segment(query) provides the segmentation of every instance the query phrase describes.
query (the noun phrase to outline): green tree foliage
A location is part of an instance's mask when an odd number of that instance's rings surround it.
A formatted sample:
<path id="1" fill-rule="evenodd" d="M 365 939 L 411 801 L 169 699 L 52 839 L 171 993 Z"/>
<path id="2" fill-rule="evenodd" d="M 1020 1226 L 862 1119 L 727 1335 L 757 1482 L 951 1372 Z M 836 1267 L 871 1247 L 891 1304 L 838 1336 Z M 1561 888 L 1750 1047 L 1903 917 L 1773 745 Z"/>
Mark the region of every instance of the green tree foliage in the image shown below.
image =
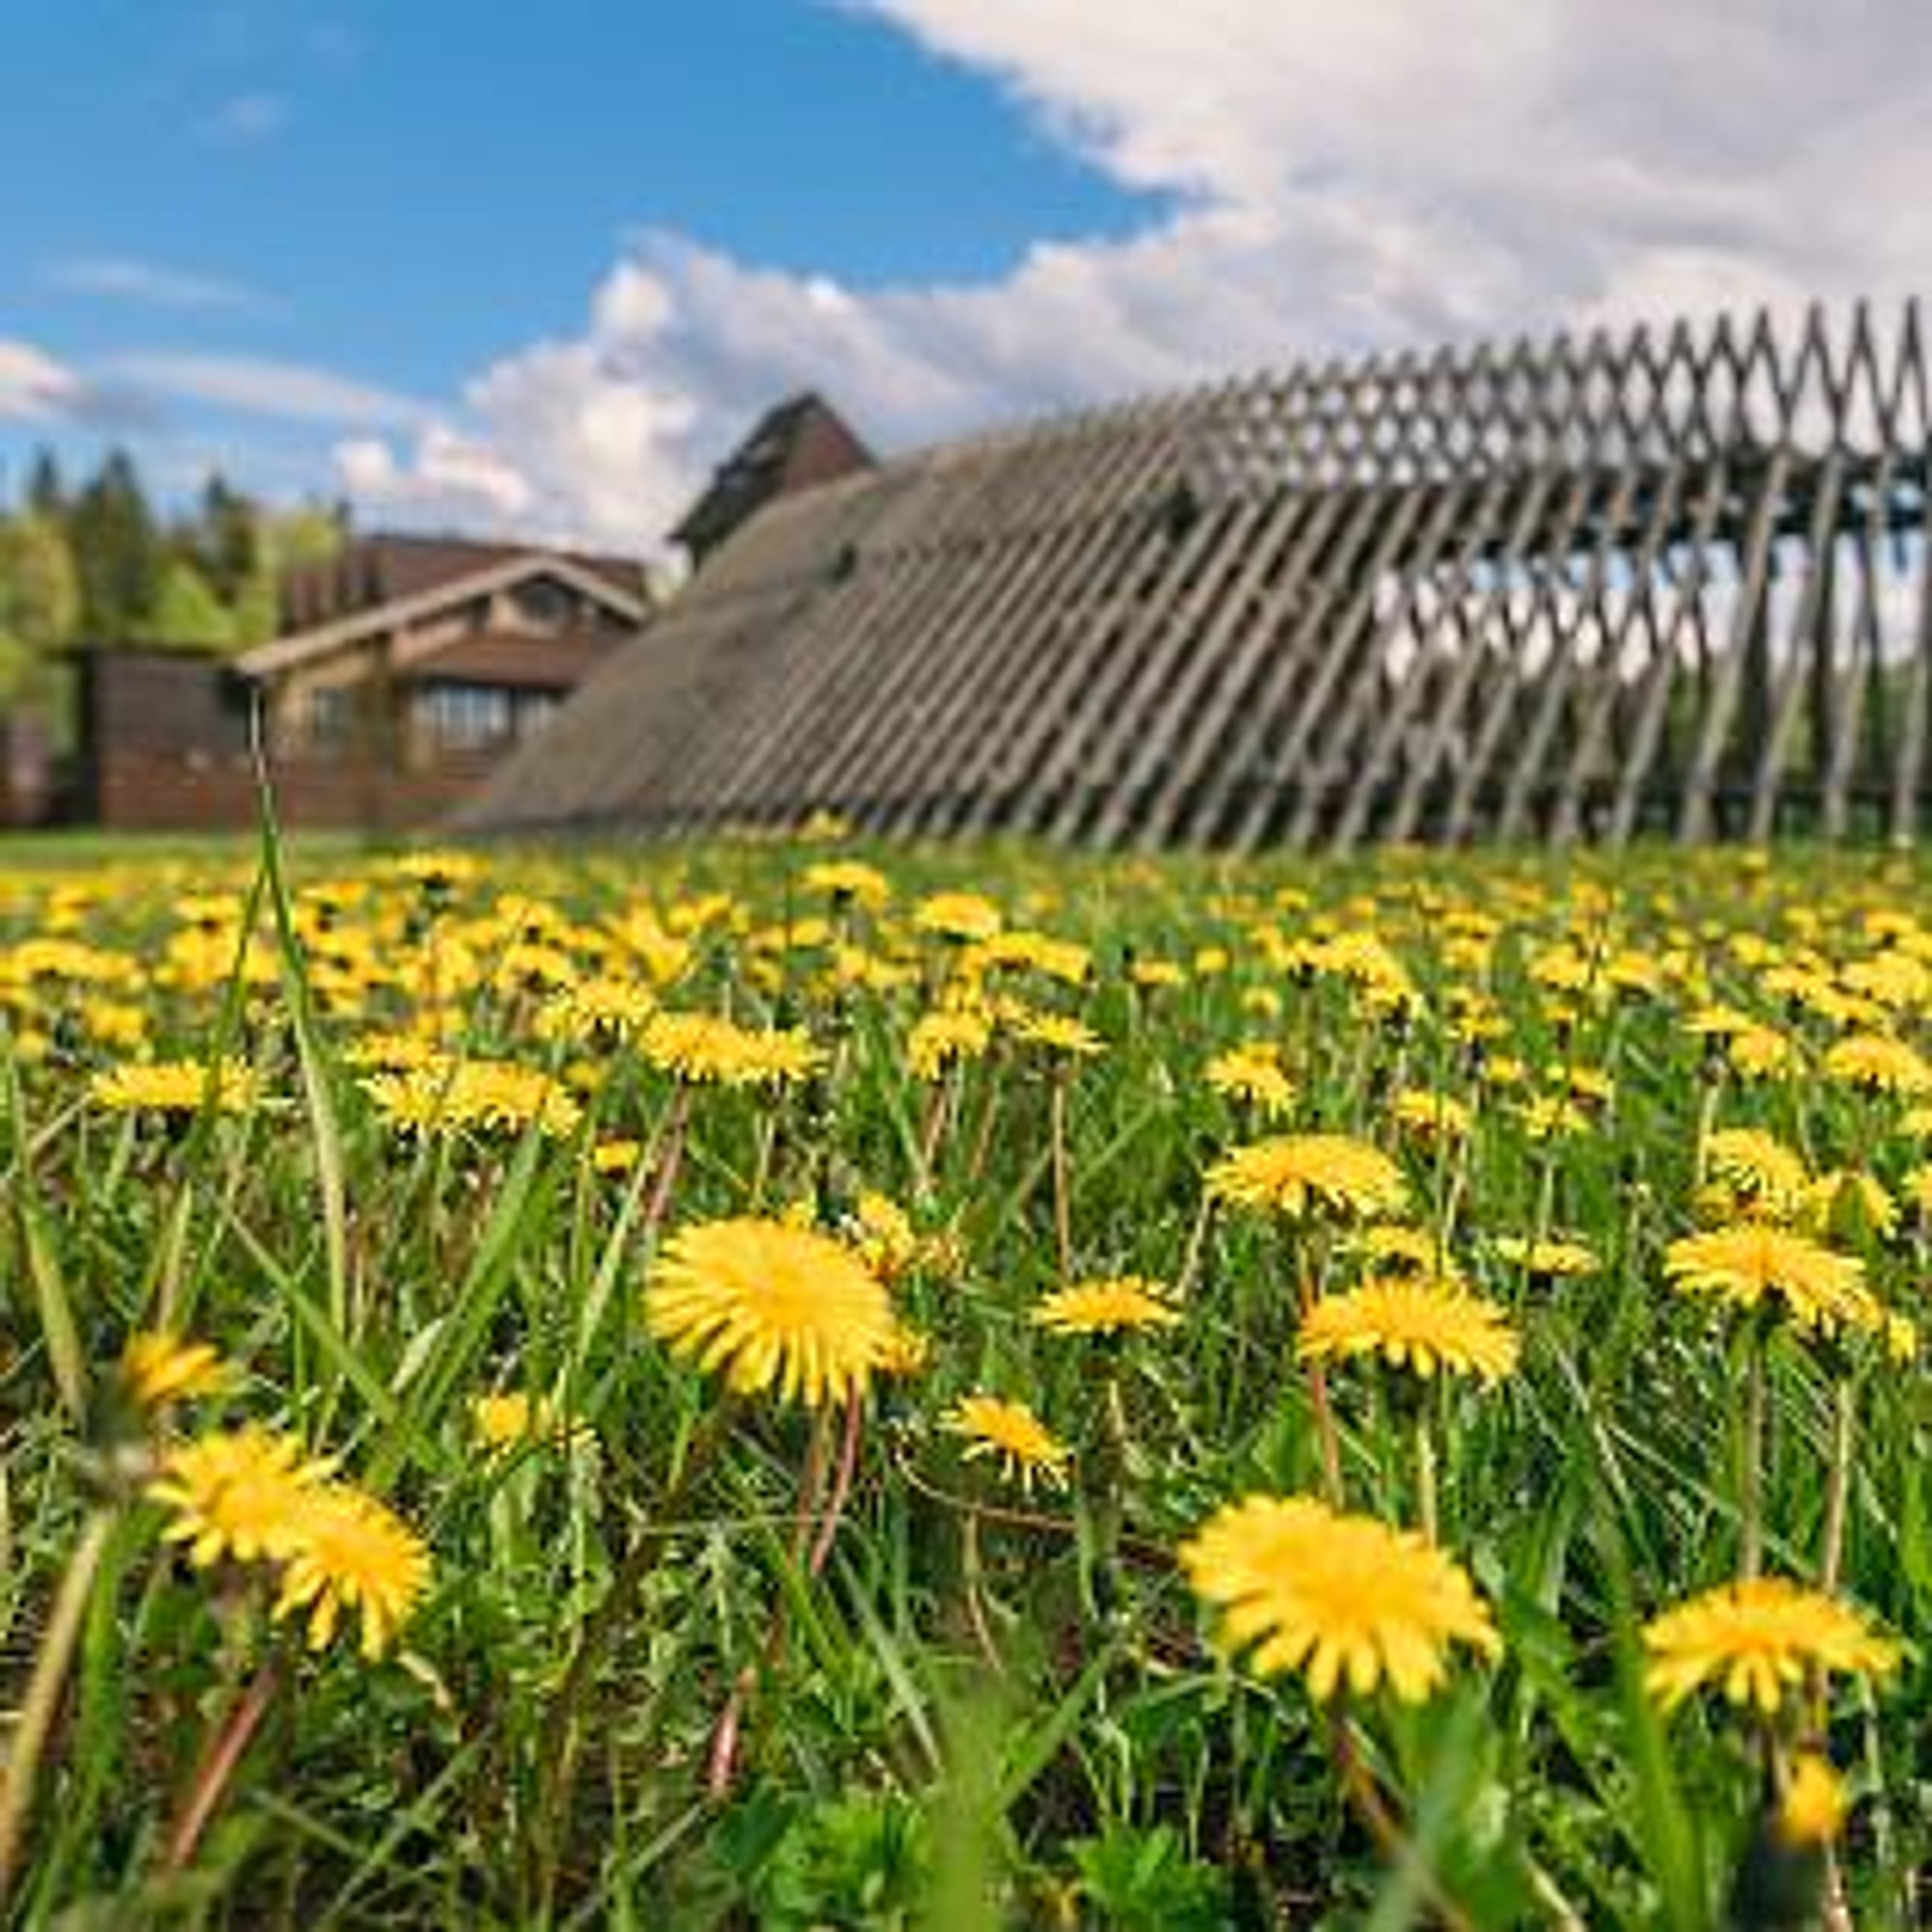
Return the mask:
<path id="1" fill-rule="evenodd" d="M 68 542 L 56 523 L 31 509 L 13 519 L 0 519 L 0 709 L 24 704 L 43 712 L 53 709 L 61 681 L 55 650 L 72 635 L 79 611 L 79 586 Z"/>
<path id="2" fill-rule="evenodd" d="M 80 584 L 82 634 L 91 639 L 109 642 L 138 636 L 154 611 L 162 573 L 162 539 L 132 460 L 125 451 L 113 450 L 79 494 L 67 519 L 67 532 Z"/>
<path id="3" fill-rule="evenodd" d="M 294 566 L 329 557 L 347 538 L 348 518 L 341 506 L 309 505 L 271 511 L 213 473 L 187 512 L 165 519 L 155 511 L 131 456 L 111 450 L 90 476 L 71 482 L 51 450 L 42 448 L 30 461 L 16 508 L 0 504 L 0 711 L 22 706 L 56 714 L 67 680 L 63 652 L 78 641 L 104 646 L 159 645 L 228 653 L 267 639 L 278 630 L 280 575 Z"/>
<path id="4" fill-rule="evenodd" d="M 138 641 L 215 653 L 227 650 L 235 641 L 236 611 L 222 600 L 201 568 L 185 554 L 168 557 L 162 566 L 151 611 L 139 623 L 134 634 Z"/>

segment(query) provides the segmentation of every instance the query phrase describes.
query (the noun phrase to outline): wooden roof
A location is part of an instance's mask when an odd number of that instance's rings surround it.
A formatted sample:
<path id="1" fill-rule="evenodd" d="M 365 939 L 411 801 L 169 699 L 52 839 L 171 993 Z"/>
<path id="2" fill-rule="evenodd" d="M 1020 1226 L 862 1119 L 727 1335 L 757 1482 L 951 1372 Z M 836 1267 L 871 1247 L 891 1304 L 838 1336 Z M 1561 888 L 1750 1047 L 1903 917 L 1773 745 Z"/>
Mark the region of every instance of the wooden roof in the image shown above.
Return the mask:
<path id="1" fill-rule="evenodd" d="M 303 632 L 399 599 L 412 598 L 539 551 L 564 555 L 638 602 L 648 594 L 643 565 L 638 558 L 557 551 L 552 547 L 400 532 L 374 532 L 354 538 L 331 557 L 287 571 L 278 587 L 281 633 Z"/>
<path id="2" fill-rule="evenodd" d="M 250 648 L 235 660 L 238 668 L 249 677 L 270 678 L 420 621 L 482 596 L 534 580 L 553 580 L 572 586 L 619 625 L 639 626 L 648 614 L 647 600 L 568 554 L 527 549 L 510 550 L 458 577 L 443 577 L 425 586 L 376 605 L 358 607 L 311 629 L 286 634 Z M 549 640 L 547 634 L 533 633 L 526 640 L 526 649 L 543 649 Z"/>
<path id="3" fill-rule="evenodd" d="M 669 535 L 700 562 L 755 514 L 775 498 L 873 467 L 874 457 L 842 418 L 818 394 L 807 392 L 790 398 L 769 411 L 716 472 L 710 484 Z"/>
<path id="4" fill-rule="evenodd" d="M 1932 695 L 1927 388 L 1918 315 L 1912 305 L 1879 319 L 1861 305 L 1835 330 L 1816 311 L 1785 341 L 1758 317 L 1317 365 L 941 446 L 767 505 L 633 644 L 621 646 L 467 814 L 482 829 L 619 826 L 661 832 L 795 821 L 827 810 L 887 835 L 1019 832 L 1101 844 L 1350 845 L 1367 838 L 1622 838 L 1640 831 L 1764 837 L 1788 825 L 1911 837 L 1928 810 L 1924 752 Z"/>

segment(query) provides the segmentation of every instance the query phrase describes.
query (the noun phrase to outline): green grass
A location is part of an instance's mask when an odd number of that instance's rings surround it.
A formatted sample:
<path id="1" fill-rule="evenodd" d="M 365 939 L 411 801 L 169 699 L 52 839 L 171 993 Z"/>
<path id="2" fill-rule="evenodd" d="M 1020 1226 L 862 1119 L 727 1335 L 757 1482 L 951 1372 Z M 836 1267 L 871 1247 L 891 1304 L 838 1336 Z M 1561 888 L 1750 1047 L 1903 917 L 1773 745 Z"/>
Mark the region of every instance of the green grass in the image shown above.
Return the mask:
<path id="1" fill-rule="evenodd" d="M 22 1923 L 874 1927 L 1719 1923 L 1760 1812 L 1762 1727 L 1714 1696 L 1664 1715 L 1643 1690 L 1642 1624 L 1736 1572 L 1754 1510 L 1770 1571 L 1809 1581 L 1826 1558 L 1833 1463 L 1845 1478 L 1840 1589 L 1878 1628 L 1916 1638 L 1932 1604 L 1923 1371 L 1866 1341 L 1765 1325 L 1768 1410 L 1756 1501 L 1741 1479 L 1741 1367 L 1757 1332 L 1664 1284 L 1664 1249 L 1720 1211 L 1699 1185 L 1701 1131 L 1761 1126 L 1821 1175 L 1855 1168 L 1887 1187 L 1895 1224 L 1820 1196 L 1812 1235 L 1859 1260 L 1887 1307 L 1918 1319 L 1927 1254 L 1924 1134 L 1910 1100 L 1830 1078 L 1826 1051 L 1857 1031 L 1932 1048 L 1925 871 L 1898 858 L 1385 859 L 1347 866 L 1071 860 L 1019 848 L 867 855 L 894 883 L 884 909 L 831 902 L 805 875 L 840 848 L 762 841 L 672 850 L 485 853 L 445 896 L 354 844 L 81 840 L 1 846 L 0 1687 L 20 1834 L 10 1907 Z M 1354 1366 L 1328 1376 L 1347 1507 L 1395 1524 L 1416 1520 L 1415 1405 L 1437 1453 L 1440 1539 L 1492 1608 L 1500 1655 L 1454 1654 L 1445 1690 L 1419 1707 L 1362 1697 L 1348 1719 L 1378 1827 L 1304 1685 L 1217 1655 L 1174 1552 L 1236 1497 L 1321 1490 L 1322 1437 L 1295 1349 L 1298 1293 L 1361 1276 L 1346 1227 L 1205 1207 L 1204 1175 L 1231 1148 L 1292 1127 L 1356 1135 L 1402 1161 L 1411 1211 L 1521 1335 L 1519 1368 L 1496 1388 Z M 825 1522 L 841 1424 L 723 1387 L 649 1336 L 644 1290 L 665 1238 L 707 1218 L 791 1213 L 848 1234 L 865 1190 L 892 1197 L 923 1240 L 892 1293 L 930 1353 L 919 1375 L 874 1379 L 843 1505 Z M 186 1562 L 145 1486 L 170 1447 L 250 1418 L 293 1434 L 425 1539 L 435 1576 L 393 1649 L 374 1662 L 274 1617 L 273 1565 Z M 1924 1659 L 1882 1681 L 1841 1680 L 1776 1728 L 1830 1751 L 1856 1802 L 1837 1858 L 1857 1924 L 1911 1924 L 1927 1856 Z M 677 1088 L 635 1044 L 546 1021 L 556 988 L 599 974 L 650 982 L 667 1005 L 808 1032 L 821 1069 L 770 1092 Z M 399 1132 L 371 1096 L 368 1041 L 416 1027 L 456 1056 L 545 1070 L 578 1097 L 578 1124 Z M 970 950 L 916 928 L 923 894 L 982 892 L 1017 925 L 1092 949 L 1077 984 L 1021 965 L 989 973 L 990 1050 L 934 1084 L 908 1071 L 909 1030 L 970 973 Z M 1047 1335 L 1029 1311 L 1060 1279 L 1058 1173 L 1077 1279 L 1133 1272 L 1185 1290 L 1182 1324 L 1113 1346 Z M 1069 1487 L 1019 1491 L 943 1425 L 971 1390 L 1024 1400 L 1073 1453 Z M 115 1112 L 88 1083 L 130 1061 L 244 1057 L 261 1090 L 242 1111 Z M 118 1367 L 130 1335 L 160 1326 L 211 1343 L 237 1370 L 226 1396 L 144 1413 Z M 1273 1042 L 1297 1097 L 1271 1122 L 1205 1078 L 1217 1052 Z M 1690 1024 L 1721 1002 L 1790 1042 L 1786 1070 L 1750 1078 Z M 573 1425 L 486 1454 L 471 1402 L 515 1389 Z M 1555 1233 L 1589 1243 L 1599 1267 L 1552 1282 L 1502 1258 L 1498 1237 Z M 1396 1124 L 1406 1090 L 1448 1094 L 1471 1109 L 1467 1138 L 1433 1146 Z M 1024 1042 L 1026 1011 L 1079 1017 L 1103 1050 L 1070 1065 Z M 1570 1130 L 1540 1138 L 1524 1103 L 1577 1094 Z M 1843 1386 L 1857 1415 L 1848 1463 L 1833 1447 Z M 640 1157 L 604 1172 L 594 1151 L 634 1140 Z"/>

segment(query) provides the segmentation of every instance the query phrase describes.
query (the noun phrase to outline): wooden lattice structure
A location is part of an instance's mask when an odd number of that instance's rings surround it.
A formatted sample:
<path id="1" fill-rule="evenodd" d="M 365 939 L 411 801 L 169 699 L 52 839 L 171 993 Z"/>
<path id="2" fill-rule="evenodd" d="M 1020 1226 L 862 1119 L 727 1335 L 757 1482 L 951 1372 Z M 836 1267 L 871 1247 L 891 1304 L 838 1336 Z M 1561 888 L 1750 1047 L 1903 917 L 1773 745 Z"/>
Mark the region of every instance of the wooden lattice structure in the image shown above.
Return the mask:
<path id="1" fill-rule="evenodd" d="M 939 446 L 769 505 L 723 547 L 666 613 L 603 669 L 489 791 L 471 822 L 498 828 L 610 825 L 666 832 L 792 821 L 825 810 L 882 834 L 1024 833 L 1102 845 L 1349 846 L 1369 839 L 1763 838 L 1786 831 L 1911 838 L 1926 819 L 1932 623 L 1927 366 L 1917 305 L 1880 317 L 1861 305 L 1834 327 L 1818 311 L 1782 338 L 1766 318 L 1331 363 Z"/>

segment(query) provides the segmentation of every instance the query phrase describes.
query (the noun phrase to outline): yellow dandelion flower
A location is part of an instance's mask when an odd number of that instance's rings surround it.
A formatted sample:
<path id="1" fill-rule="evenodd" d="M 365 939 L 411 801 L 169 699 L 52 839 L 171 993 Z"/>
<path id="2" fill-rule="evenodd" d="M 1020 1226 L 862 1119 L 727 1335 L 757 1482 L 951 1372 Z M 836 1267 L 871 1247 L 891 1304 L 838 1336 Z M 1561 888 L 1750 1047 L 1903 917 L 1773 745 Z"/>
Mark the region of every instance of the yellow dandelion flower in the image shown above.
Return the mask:
<path id="1" fill-rule="evenodd" d="M 1771 1079 L 1788 1072 L 1798 1064 L 1798 1050 L 1789 1037 L 1769 1026 L 1753 1026 L 1734 1036 L 1728 1042 L 1726 1056 L 1734 1071 L 1747 1079 Z"/>
<path id="2" fill-rule="evenodd" d="M 1297 1218 L 1321 1209 L 1362 1217 L 1399 1211 L 1406 1201 L 1406 1187 L 1400 1171 L 1390 1158 L 1366 1143 L 1339 1134 L 1311 1133 L 1274 1137 L 1237 1149 L 1210 1169 L 1206 1180 L 1210 1197 L 1245 1207 L 1276 1208 Z"/>
<path id="3" fill-rule="evenodd" d="M 926 1083 L 938 1079 L 949 1066 L 979 1059 L 988 1050 L 992 1035 L 989 1021 L 977 1011 L 950 1009 L 924 1015 L 914 1024 L 907 1038 L 906 1063 L 914 1077 Z"/>
<path id="4" fill-rule="evenodd" d="M 808 1078 L 822 1064 L 822 1054 L 803 1033 L 788 1029 L 750 1029 L 711 1014 L 665 1010 L 658 1013 L 643 1029 L 639 1047 L 645 1059 L 659 1069 L 689 1082 L 757 1088 L 777 1087 Z"/>
<path id="5" fill-rule="evenodd" d="M 547 1397 L 515 1390 L 476 1396 L 469 1403 L 470 1425 L 479 1442 L 491 1452 L 506 1452 L 529 1443 L 564 1447 L 595 1438 L 590 1426 L 561 1412 Z"/>
<path id="6" fill-rule="evenodd" d="M 1803 1160 L 1770 1133 L 1753 1127 L 1714 1130 L 1703 1145 L 1704 1169 L 1742 1208 L 1782 1219 L 1795 1212 L 1802 1203 L 1810 1179 Z"/>
<path id="7" fill-rule="evenodd" d="M 822 861 L 807 867 L 801 880 L 805 889 L 841 902 L 848 902 L 875 910 L 889 900 L 892 889 L 886 875 L 870 866 L 858 861 Z"/>
<path id="8" fill-rule="evenodd" d="M 1104 1043 L 1098 1035 L 1077 1019 L 1056 1013 L 1035 1012 L 1020 1017 L 1014 1028 L 1015 1037 L 1027 1043 L 1068 1058 L 1083 1058 L 1097 1055 L 1103 1050 Z"/>
<path id="9" fill-rule="evenodd" d="M 635 1038 L 659 1008 L 655 990 L 639 980 L 608 976 L 580 980 L 566 985 L 551 996 L 537 1015 L 536 1031 L 541 1038 L 606 1041 Z"/>
<path id="10" fill-rule="evenodd" d="M 1601 1264 L 1596 1253 L 1587 1244 L 1569 1238 L 1504 1236 L 1493 1238 L 1490 1246 L 1497 1258 L 1509 1265 L 1520 1267 L 1529 1275 L 1551 1279 L 1581 1276 L 1595 1272 Z"/>
<path id="11" fill-rule="evenodd" d="M 866 1263 L 888 1286 L 914 1271 L 950 1272 L 957 1264 L 955 1245 L 949 1234 L 921 1234 L 906 1210 L 881 1192 L 862 1189 L 855 1204 L 847 1237 Z"/>
<path id="12" fill-rule="evenodd" d="M 1513 1373 L 1520 1351 L 1520 1340 L 1503 1308 L 1479 1296 L 1450 1292 L 1425 1279 L 1398 1275 L 1372 1280 L 1353 1290 L 1321 1297 L 1304 1318 L 1296 1347 L 1302 1360 L 1331 1361 L 1371 1355 L 1426 1378 L 1443 1370 L 1469 1375 L 1491 1384 Z"/>
<path id="13" fill-rule="evenodd" d="M 1408 1089 L 1397 1094 L 1390 1104 L 1391 1117 L 1398 1127 L 1423 1141 L 1456 1141 L 1467 1136 L 1473 1119 L 1468 1107 L 1454 1096 L 1429 1090 Z"/>
<path id="14" fill-rule="evenodd" d="M 694 1224 L 672 1236 L 645 1287 L 645 1319 L 654 1335 L 704 1370 L 723 1369 L 729 1387 L 740 1394 L 772 1391 L 782 1401 L 800 1401 L 812 1407 L 859 1399 L 898 1331 L 885 1288 L 858 1256 L 831 1237 L 780 1221 L 742 1217 Z"/>
<path id="15" fill-rule="evenodd" d="M 1776 1836 L 1791 1848 L 1809 1848 L 1831 1844 L 1839 1836 L 1850 1806 L 1843 1782 L 1829 1760 L 1817 1752 L 1804 1751 L 1793 1757 L 1779 1795 L 1774 1826 Z"/>
<path id="16" fill-rule="evenodd" d="M 968 1446 L 961 1452 L 965 1459 L 995 1458 L 1006 1480 L 1016 1482 L 1029 1492 L 1036 1477 L 1054 1487 L 1065 1487 L 1072 1452 L 1053 1435 L 1026 1403 L 977 1392 L 961 1398 L 941 1419 L 943 1429 L 966 1438 Z"/>
<path id="17" fill-rule="evenodd" d="M 1799 1235 L 1760 1222 L 1748 1221 L 1675 1240 L 1665 1252 L 1664 1272 L 1677 1288 L 1688 1293 L 1709 1293 L 1740 1309 L 1755 1309 L 1770 1295 L 1776 1295 L 1801 1326 L 1831 1333 L 1843 1324 L 1874 1331 L 1882 1325 L 1882 1310 L 1864 1282 L 1862 1264 L 1855 1258 L 1839 1254 Z"/>
<path id="18" fill-rule="evenodd" d="M 1811 1672 L 1883 1677 L 1899 1662 L 1899 1647 L 1874 1633 L 1856 1610 L 1833 1597 L 1779 1577 L 1768 1577 L 1731 1582 L 1702 1594 L 1660 1615 L 1644 1629 L 1643 1641 L 1651 1656 L 1643 1677 L 1648 1693 L 1670 1711 L 1706 1684 L 1717 1685 L 1733 1704 L 1749 1704 L 1766 1717 L 1776 1716 L 1787 1695 L 1801 1689 Z"/>
<path id="19" fill-rule="evenodd" d="M 984 942 L 1001 930 L 1005 921 L 998 907 L 981 895 L 961 892 L 941 892 L 926 896 L 913 910 L 912 923 L 915 930 L 961 942 Z"/>
<path id="20" fill-rule="evenodd" d="M 244 1112 L 256 1097 L 255 1074 L 240 1060 L 228 1059 L 213 1066 L 196 1060 L 133 1063 L 96 1075 L 90 1083 L 90 1094 L 97 1104 L 111 1112 L 198 1113 L 205 1100 L 217 1112 L 231 1114 Z"/>
<path id="21" fill-rule="evenodd" d="M 1251 1044 L 1234 1047 L 1211 1058 L 1204 1072 L 1208 1084 L 1227 1098 L 1251 1104 L 1268 1114 L 1286 1113 L 1294 1099 L 1294 1086 L 1280 1065 L 1279 1049 L 1269 1044 Z"/>
<path id="22" fill-rule="evenodd" d="M 384 1655 L 429 1587 L 431 1560 L 422 1539 L 382 1502 L 342 1484 L 330 1484 L 304 1494 L 292 1516 L 281 1587 L 272 1612 L 277 1621 L 299 1615 L 306 1619 L 306 1642 L 313 1651 L 327 1647 L 346 1614 L 360 1614 L 360 1653 L 372 1662 Z"/>
<path id="23" fill-rule="evenodd" d="M 232 1372 L 213 1347 L 154 1332 L 141 1332 L 130 1338 L 122 1360 L 122 1377 L 140 1406 L 154 1408 L 173 1401 L 222 1393 L 232 1382 Z"/>
<path id="24" fill-rule="evenodd" d="M 1851 1034 L 1833 1044 L 1823 1057 L 1822 1068 L 1828 1079 L 1872 1092 L 1917 1097 L 1932 1092 L 1932 1065 L 1905 1042 L 1883 1033 Z"/>
<path id="25" fill-rule="evenodd" d="M 877 1363 L 878 1373 L 894 1378 L 906 1378 L 922 1373 L 931 1360 L 932 1347 L 929 1338 L 921 1331 L 901 1323 L 895 1328 Z"/>
<path id="26" fill-rule="evenodd" d="M 170 1450 L 147 1492 L 171 1512 L 163 1540 L 185 1544 L 191 1562 L 205 1568 L 225 1557 L 243 1562 L 283 1557 L 291 1547 L 291 1525 L 301 1504 L 328 1475 L 327 1463 L 308 1459 L 296 1439 L 252 1426 L 237 1432 L 212 1435 Z"/>
<path id="27" fill-rule="evenodd" d="M 1251 1666 L 1264 1676 L 1300 1671 L 1317 1702 L 1326 1702 L 1342 1689 L 1366 1696 L 1385 1682 L 1400 1701 L 1420 1702 L 1431 1695 L 1446 1678 L 1448 1648 L 1458 1642 L 1489 1657 L 1500 1650 L 1491 1616 L 1459 1564 L 1420 1537 L 1361 1517 L 1339 1514 L 1313 1498 L 1255 1495 L 1225 1507 L 1180 1548 L 1179 1560 L 1196 1596 L 1219 1614 L 1221 1638 L 1234 1653 L 1251 1652 Z"/>
<path id="28" fill-rule="evenodd" d="M 1163 1296 L 1161 1285 L 1135 1275 L 1082 1282 L 1041 1297 L 1031 1316 L 1036 1325 L 1062 1335 L 1109 1335 L 1176 1325 L 1180 1320 L 1179 1312 Z"/>
<path id="29" fill-rule="evenodd" d="M 1799 1208 L 1800 1220 L 1814 1233 L 1862 1239 L 1867 1236 L 1887 1240 L 1896 1232 L 1900 1216 L 1899 1204 L 1877 1177 L 1858 1169 L 1837 1169 L 1820 1175 L 1805 1190 Z"/>

